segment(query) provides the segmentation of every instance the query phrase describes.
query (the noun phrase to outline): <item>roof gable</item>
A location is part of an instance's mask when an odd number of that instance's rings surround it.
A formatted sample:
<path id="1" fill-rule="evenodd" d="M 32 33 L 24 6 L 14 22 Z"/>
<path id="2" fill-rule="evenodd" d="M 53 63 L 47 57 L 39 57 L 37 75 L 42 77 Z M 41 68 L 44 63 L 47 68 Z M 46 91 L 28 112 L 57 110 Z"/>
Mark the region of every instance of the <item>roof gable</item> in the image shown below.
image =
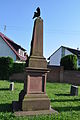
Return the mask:
<path id="1" fill-rule="evenodd" d="M 0 32 L 0 37 L 2 37 L 2 38 L 11 49 L 16 55 L 18 58 L 18 59 L 22 60 L 26 60 L 26 57 L 23 57 L 19 55 L 17 51 L 19 49 L 23 49 L 21 50 L 27 51 L 19 45 L 14 42 L 11 40 L 6 36 Z"/>
<path id="2" fill-rule="evenodd" d="M 61 46 L 63 47 L 72 53 L 78 56 L 80 56 L 80 50 L 75 49 L 67 47 Z"/>
<path id="3" fill-rule="evenodd" d="M 80 50 L 70 48 L 68 47 L 63 46 L 59 47 L 49 58 L 48 56 L 48 60 L 49 60 L 51 56 L 55 54 L 61 47 L 63 47 L 72 53 L 78 56 L 79 58 L 80 56 Z"/>
<path id="4" fill-rule="evenodd" d="M 48 56 L 48 61 L 50 58 L 51 56 L 55 54 L 62 46 L 58 48 L 54 53 L 50 55 L 50 56 L 49 58 Z"/>

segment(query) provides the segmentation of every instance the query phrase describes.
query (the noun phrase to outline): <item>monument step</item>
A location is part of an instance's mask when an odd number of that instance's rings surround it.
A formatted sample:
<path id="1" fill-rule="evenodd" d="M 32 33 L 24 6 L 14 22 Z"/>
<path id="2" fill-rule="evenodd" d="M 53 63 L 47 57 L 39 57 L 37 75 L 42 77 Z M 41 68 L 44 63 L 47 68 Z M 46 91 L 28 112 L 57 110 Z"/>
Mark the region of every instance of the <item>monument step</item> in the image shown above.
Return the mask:
<path id="1" fill-rule="evenodd" d="M 24 111 L 28 111 L 32 110 L 30 111 L 41 110 L 49 110 L 50 108 L 50 100 L 47 98 L 25 98 L 27 99 L 24 98 L 22 102 L 22 110 Z"/>
<path id="2" fill-rule="evenodd" d="M 48 115 L 52 114 L 56 114 L 54 113 L 58 114 L 58 112 L 52 109 L 48 110 L 44 110 L 32 111 L 19 111 L 14 113 L 16 117 L 17 116 L 28 116 L 39 115 L 43 115 L 50 114 Z"/>
<path id="3" fill-rule="evenodd" d="M 24 98 L 48 98 L 47 94 L 28 94 L 24 96 L 26 97 Z"/>
<path id="4" fill-rule="evenodd" d="M 25 97 L 23 101 L 37 101 L 37 100 L 40 100 L 41 101 L 45 100 L 46 101 L 47 99 L 46 98 L 28 98 L 26 99 Z M 49 99 L 48 100 L 49 100 Z"/>

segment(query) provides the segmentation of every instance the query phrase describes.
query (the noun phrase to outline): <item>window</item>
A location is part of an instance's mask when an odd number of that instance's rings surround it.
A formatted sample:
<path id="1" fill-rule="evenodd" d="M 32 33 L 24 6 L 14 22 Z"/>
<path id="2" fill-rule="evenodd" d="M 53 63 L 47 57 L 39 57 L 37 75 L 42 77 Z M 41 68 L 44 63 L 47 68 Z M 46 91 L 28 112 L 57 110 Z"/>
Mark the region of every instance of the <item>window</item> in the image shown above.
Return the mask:
<path id="1" fill-rule="evenodd" d="M 20 48 L 19 50 L 19 55 L 24 57 L 24 50 L 23 52 Z"/>

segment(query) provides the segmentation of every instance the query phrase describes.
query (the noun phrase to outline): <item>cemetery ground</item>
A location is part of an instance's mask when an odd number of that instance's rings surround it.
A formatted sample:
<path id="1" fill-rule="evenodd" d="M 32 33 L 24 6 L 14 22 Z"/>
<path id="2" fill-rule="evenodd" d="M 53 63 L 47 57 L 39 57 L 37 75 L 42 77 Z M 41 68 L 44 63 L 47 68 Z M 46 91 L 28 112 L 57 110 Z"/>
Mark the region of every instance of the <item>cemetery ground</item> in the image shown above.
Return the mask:
<path id="1" fill-rule="evenodd" d="M 15 82 L 14 85 L 14 91 L 10 91 L 9 88 L 10 82 L 5 80 L 0 80 L 0 120 L 80 120 L 80 85 L 79 87 L 78 96 L 70 96 L 70 89 L 71 85 L 70 84 L 54 83 L 48 83 L 47 81 L 46 89 L 48 96 L 50 99 L 52 108 L 53 108 L 59 112 L 57 116 L 57 114 L 49 115 L 30 116 L 28 117 L 26 116 L 22 117 L 18 117 L 14 116 L 13 112 L 12 111 L 12 101 L 18 101 L 19 93 L 23 88 L 23 83 Z"/>

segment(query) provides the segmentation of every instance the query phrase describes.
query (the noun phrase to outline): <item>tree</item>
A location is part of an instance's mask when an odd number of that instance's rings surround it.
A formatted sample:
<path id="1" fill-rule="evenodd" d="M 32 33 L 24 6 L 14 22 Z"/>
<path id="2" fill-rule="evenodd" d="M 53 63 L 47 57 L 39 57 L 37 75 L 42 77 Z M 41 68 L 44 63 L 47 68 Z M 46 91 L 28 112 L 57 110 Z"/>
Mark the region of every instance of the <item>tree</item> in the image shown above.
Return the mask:
<path id="1" fill-rule="evenodd" d="M 66 70 L 77 70 L 77 56 L 75 55 L 70 54 L 72 55 L 67 55 L 62 58 L 61 57 L 60 65 L 65 67 L 63 68 Z"/>

